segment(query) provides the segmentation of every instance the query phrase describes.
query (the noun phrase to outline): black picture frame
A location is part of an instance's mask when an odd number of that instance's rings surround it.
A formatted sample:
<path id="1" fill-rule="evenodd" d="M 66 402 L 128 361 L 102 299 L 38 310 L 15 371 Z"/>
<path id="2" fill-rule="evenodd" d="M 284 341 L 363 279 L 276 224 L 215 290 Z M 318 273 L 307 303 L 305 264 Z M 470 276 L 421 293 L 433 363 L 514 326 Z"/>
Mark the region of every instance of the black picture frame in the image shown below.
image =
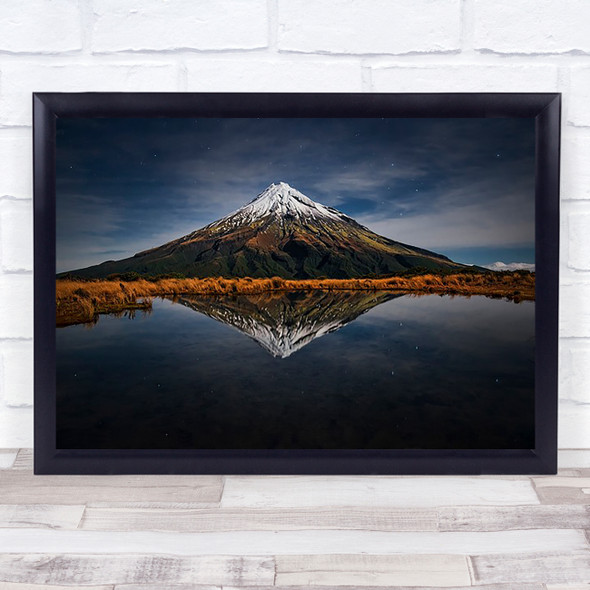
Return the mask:
<path id="1" fill-rule="evenodd" d="M 558 246 L 559 239 L 559 170 L 561 95 L 556 93 L 462 93 L 404 94 L 188 93 L 34 93 L 33 98 L 34 176 L 34 470 L 36 474 L 330 474 L 510 474 L 555 473 L 557 465 Z M 405 450 L 140 450 L 65 450 L 56 448 L 56 355 L 55 351 L 56 201 L 56 120 L 61 117 L 485 117 L 534 117 L 536 130 L 535 177 L 535 253 L 536 261 L 535 354 L 535 447 L 530 449 L 446 450 L 409 449 Z"/>

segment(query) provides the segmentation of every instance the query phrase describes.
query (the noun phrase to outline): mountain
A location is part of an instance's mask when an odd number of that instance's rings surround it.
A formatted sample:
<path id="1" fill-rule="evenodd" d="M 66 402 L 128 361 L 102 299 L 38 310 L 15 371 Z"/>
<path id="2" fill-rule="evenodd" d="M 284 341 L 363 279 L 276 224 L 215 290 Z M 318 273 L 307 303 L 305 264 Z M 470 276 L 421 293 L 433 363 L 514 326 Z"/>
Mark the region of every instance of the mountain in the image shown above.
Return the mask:
<path id="1" fill-rule="evenodd" d="M 274 357 L 285 358 L 307 345 L 317 338 L 338 330 L 372 308 L 401 295 L 390 291 L 313 291 L 273 292 L 235 296 L 181 296 L 174 301 L 223 323 L 233 327 L 250 337 Z"/>
<path id="2" fill-rule="evenodd" d="M 294 279 L 325 278 L 350 278 L 393 273 L 413 268 L 442 269 L 467 268 L 442 255 L 380 236 L 339 211 L 314 201 L 284 182 L 272 184 L 253 200 L 233 213 L 187 235 L 158 247 L 144 251 L 124 260 L 106 262 L 69 273 L 84 278 L 103 278 L 115 273 L 136 272 L 140 274 L 180 273 L 188 277 L 270 277 L 275 276 Z"/>

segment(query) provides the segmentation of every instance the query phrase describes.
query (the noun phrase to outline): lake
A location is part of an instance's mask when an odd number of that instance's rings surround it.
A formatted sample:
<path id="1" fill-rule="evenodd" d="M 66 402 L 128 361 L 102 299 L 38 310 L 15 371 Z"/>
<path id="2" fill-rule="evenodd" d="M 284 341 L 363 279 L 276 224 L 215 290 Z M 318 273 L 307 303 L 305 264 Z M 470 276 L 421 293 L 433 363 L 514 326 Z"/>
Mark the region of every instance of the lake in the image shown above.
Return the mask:
<path id="1" fill-rule="evenodd" d="M 387 292 L 316 292 L 210 298 L 200 297 L 154 300 L 152 312 L 100 316 L 97 324 L 68 326 L 57 330 L 57 447 L 64 449 L 213 449 L 390 449 L 533 448 L 534 440 L 534 302 L 516 303 L 483 297 L 417 296 Z"/>

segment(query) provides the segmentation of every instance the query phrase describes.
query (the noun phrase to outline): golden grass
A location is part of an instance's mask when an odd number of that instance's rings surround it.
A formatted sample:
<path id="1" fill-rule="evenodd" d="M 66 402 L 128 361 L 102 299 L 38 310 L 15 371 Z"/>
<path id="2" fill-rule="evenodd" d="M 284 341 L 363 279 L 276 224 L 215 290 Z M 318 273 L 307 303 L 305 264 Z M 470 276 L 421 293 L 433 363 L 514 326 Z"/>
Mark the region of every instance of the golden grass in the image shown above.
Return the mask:
<path id="1" fill-rule="evenodd" d="M 150 309 L 152 297 L 198 294 L 250 294 L 276 291 L 337 290 L 383 290 L 402 291 L 423 294 L 431 293 L 459 295 L 482 295 L 507 298 L 517 301 L 535 299 L 535 277 L 533 273 L 462 273 L 447 275 L 430 274 L 406 277 L 402 276 L 382 278 L 289 280 L 277 277 L 260 279 L 246 278 L 227 279 L 223 278 L 192 278 L 176 279 L 172 278 L 149 281 L 141 279 L 127 282 L 116 280 L 93 280 L 87 281 L 62 279 L 56 280 L 57 325 L 61 326 L 94 321 L 100 313 L 110 313 L 130 309 Z"/>

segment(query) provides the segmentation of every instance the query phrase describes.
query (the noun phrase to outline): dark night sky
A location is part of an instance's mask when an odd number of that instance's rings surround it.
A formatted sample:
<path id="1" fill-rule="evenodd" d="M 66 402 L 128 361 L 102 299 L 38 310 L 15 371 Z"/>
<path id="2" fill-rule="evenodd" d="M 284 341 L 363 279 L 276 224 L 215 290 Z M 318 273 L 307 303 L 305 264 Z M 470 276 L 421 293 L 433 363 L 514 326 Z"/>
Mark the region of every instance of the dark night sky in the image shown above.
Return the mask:
<path id="1" fill-rule="evenodd" d="M 59 119 L 57 146 L 57 272 L 61 272 L 127 256 L 187 234 L 231 212 L 253 199 L 272 182 L 285 181 L 314 200 L 338 209 L 374 231 L 393 239 L 437 251 L 463 263 L 534 262 L 534 124 L 533 119 L 339 119 Z"/>

